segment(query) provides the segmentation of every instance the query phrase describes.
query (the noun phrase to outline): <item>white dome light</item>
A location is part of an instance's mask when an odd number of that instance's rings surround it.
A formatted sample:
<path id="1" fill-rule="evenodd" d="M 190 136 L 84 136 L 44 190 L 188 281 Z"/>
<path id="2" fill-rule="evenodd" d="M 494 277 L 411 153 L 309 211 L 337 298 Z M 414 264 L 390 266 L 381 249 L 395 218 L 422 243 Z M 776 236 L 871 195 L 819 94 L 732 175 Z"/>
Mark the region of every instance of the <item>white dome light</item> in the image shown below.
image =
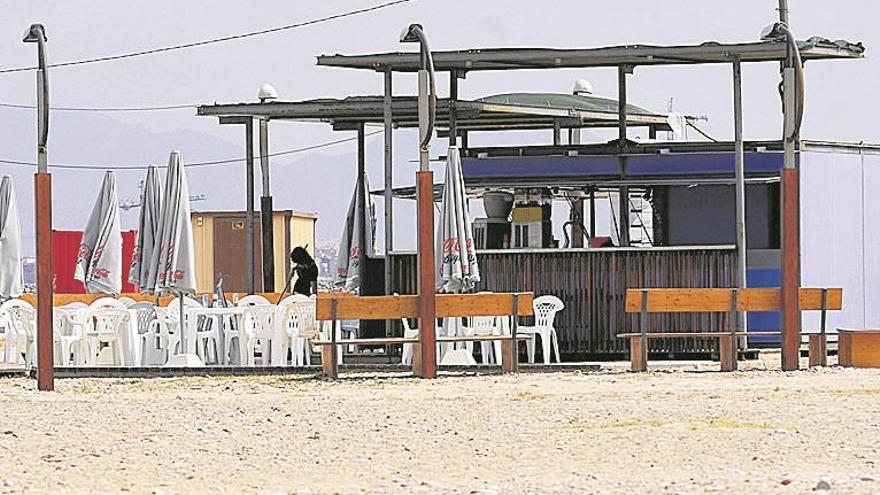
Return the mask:
<path id="1" fill-rule="evenodd" d="M 259 90 L 258 97 L 261 101 L 268 100 L 272 100 L 277 99 L 278 95 L 276 89 L 271 84 L 265 83 L 261 85 Z"/>
<path id="2" fill-rule="evenodd" d="M 593 87 L 590 81 L 582 78 L 575 81 L 573 90 L 573 94 L 577 95 L 582 94 L 593 94 Z"/>

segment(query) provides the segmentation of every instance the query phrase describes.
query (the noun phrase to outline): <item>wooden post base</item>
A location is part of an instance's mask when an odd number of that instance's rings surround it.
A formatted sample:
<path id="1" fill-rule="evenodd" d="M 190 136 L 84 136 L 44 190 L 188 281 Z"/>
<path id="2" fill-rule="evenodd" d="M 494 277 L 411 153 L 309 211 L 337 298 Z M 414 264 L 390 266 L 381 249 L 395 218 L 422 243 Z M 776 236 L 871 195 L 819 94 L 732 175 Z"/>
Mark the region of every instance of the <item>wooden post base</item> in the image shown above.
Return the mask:
<path id="1" fill-rule="evenodd" d="M 418 377 L 422 377 L 421 360 L 421 349 L 419 345 L 415 344 L 413 347 L 412 372 L 414 376 Z"/>
<path id="2" fill-rule="evenodd" d="M 819 366 L 827 366 L 827 335 L 819 334 L 810 334 L 808 347 L 809 365 L 810 367 Z"/>
<path id="3" fill-rule="evenodd" d="M 726 372 L 735 371 L 737 370 L 737 353 L 735 337 L 732 338 L 726 337 L 719 338 L 719 350 L 721 370 Z"/>
<path id="4" fill-rule="evenodd" d="M 514 373 L 518 371 L 518 362 L 516 354 L 518 350 L 517 346 L 512 340 L 505 340 L 501 341 L 502 356 L 501 363 L 501 367 L 502 373 Z"/>
<path id="5" fill-rule="evenodd" d="M 647 371 L 647 354 L 646 349 L 643 349 L 643 342 L 641 337 L 630 337 L 631 370 L 633 372 L 643 372 Z"/>
<path id="6" fill-rule="evenodd" d="M 338 378 L 338 368 L 336 364 L 335 356 L 336 350 L 335 346 L 329 345 L 321 345 L 321 354 L 323 373 L 326 378 L 334 379 L 334 380 Z"/>

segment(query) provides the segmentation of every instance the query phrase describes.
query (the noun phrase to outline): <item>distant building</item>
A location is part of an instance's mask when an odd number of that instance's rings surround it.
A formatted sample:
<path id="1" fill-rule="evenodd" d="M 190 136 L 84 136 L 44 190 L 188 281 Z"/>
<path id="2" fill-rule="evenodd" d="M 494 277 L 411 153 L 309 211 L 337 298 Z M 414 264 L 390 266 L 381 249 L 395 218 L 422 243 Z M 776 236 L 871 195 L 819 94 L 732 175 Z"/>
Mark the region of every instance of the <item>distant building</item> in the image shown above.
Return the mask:
<path id="1" fill-rule="evenodd" d="M 211 292 L 221 276 L 224 281 L 223 287 L 226 292 L 243 292 L 247 290 L 246 237 L 246 211 L 211 211 L 207 212 L 192 212 L 193 231 L 198 291 Z M 297 212 L 287 210 L 274 212 L 273 221 L 274 242 L 275 290 L 280 291 L 285 285 L 290 272 L 289 253 L 293 247 L 304 246 L 314 257 L 316 244 L 315 237 L 315 227 L 318 217 L 316 213 Z M 262 256 L 260 219 L 257 213 L 254 224 L 255 245 L 254 256 L 255 291 L 262 292 Z"/>

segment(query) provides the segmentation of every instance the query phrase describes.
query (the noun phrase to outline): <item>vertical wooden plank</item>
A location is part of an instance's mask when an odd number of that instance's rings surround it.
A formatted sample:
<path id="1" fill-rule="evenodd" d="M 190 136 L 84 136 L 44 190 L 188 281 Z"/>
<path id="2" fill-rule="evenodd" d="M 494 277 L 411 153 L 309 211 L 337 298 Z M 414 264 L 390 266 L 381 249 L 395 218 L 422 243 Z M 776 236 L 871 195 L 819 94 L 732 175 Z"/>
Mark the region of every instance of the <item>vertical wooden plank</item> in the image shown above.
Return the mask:
<path id="1" fill-rule="evenodd" d="M 648 354 L 648 341 L 647 336 L 648 314 L 648 291 L 643 289 L 641 296 L 640 337 L 639 353 L 640 369 L 643 371 L 647 370 Z"/>
<path id="2" fill-rule="evenodd" d="M 827 336 L 822 334 L 809 334 L 809 343 L 808 347 L 809 363 L 809 367 L 820 366 L 827 366 Z"/>
<path id="3" fill-rule="evenodd" d="M 641 337 L 630 337 L 631 372 L 643 372 L 647 371 L 647 363 L 641 359 L 645 350 L 643 347 L 642 342 L 643 342 Z"/>
<path id="4" fill-rule="evenodd" d="M 852 366 L 852 332 L 846 331 L 838 330 L 838 364 L 843 367 L 848 367 Z"/>
<path id="5" fill-rule="evenodd" d="M 335 298 L 331 300 L 331 339 L 331 346 L 322 345 L 322 364 L 325 376 L 334 380 L 338 378 L 338 347 L 336 343 L 337 328 L 338 300 Z"/>
<path id="6" fill-rule="evenodd" d="M 514 293 L 513 298 L 513 306 L 511 330 L 511 338 L 502 342 L 502 373 L 514 373 L 518 371 L 518 364 L 517 339 L 519 312 L 519 294 Z"/>
<path id="7" fill-rule="evenodd" d="M 736 336 L 737 324 L 737 313 L 739 290 L 733 289 L 731 295 L 730 311 L 728 313 L 728 317 L 729 335 L 720 337 L 719 347 L 721 370 L 728 372 L 737 370 L 737 340 Z"/>

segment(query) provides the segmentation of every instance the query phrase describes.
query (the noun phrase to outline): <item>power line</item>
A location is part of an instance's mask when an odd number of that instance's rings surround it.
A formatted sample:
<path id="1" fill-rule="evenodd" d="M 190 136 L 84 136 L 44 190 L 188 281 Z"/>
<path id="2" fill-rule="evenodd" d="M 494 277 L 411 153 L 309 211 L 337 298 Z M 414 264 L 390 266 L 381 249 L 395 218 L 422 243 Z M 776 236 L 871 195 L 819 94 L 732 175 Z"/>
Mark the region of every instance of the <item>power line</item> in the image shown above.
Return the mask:
<path id="1" fill-rule="evenodd" d="M 394 0 L 373 6 L 331 15 L 297 23 L 250 32 L 199 41 L 115 55 L 49 64 L 50 68 L 64 67 L 111 61 L 196 47 L 268 34 L 322 23 L 342 18 L 363 14 L 401 4 L 410 2 L 415 0 Z M 39 68 L 35 66 L 0 69 L 0 74 L 30 71 Z"/>
<path id="2" fill-rule="evenodd" d="M 151 111 L 176 110 L 185 109 L 194 109 L 199 105 L 191 104 L 182 104 L 180 105 L 152 106 L 136 107 L 65 107 L 61 106 L 57 107 L 53 106 L 49 110 L 60 111 L 98 112 L 128 112 Z M 4 102 L 0 102 L 0 107 L 6 108 L 23 109 L 27 109 L 31 110 L 36 109 L 36 105 L 30 105 Z"/>
<path id="3" fill-rule="evenodd" d="M 50 164 L 49 168 L 63 170 L 102 171 L 106 170 L 123 171 L 140 171 L 147 170 L 148 166 L 137 165 L 131 166 L 118 166 L 94 165 L 86 164 L 82 165 L 64 164 Z M 357 136 L 345 138 L 321 143 L 300 148 L 292 149 L 268 154 L 267 157 L 275 157 L 296 154 L 332 146 L 352 141 L 357 140 Z M 242 156 L 241 158 L 214 160 L 210 161 L 196 162 L 185 164 L 185 168 L 192 168 L 212 166 L 235 163 L 245 162 L 248 158 Z M 19 166 L 36 167 L 37 163 L 14 160 L 0 159 L 0 163 Z M 378 130 L 366 134 L 366 138 L 383 132 L 385 130 Z M 164 165 L 159 168 L 166 168 Z"/>

